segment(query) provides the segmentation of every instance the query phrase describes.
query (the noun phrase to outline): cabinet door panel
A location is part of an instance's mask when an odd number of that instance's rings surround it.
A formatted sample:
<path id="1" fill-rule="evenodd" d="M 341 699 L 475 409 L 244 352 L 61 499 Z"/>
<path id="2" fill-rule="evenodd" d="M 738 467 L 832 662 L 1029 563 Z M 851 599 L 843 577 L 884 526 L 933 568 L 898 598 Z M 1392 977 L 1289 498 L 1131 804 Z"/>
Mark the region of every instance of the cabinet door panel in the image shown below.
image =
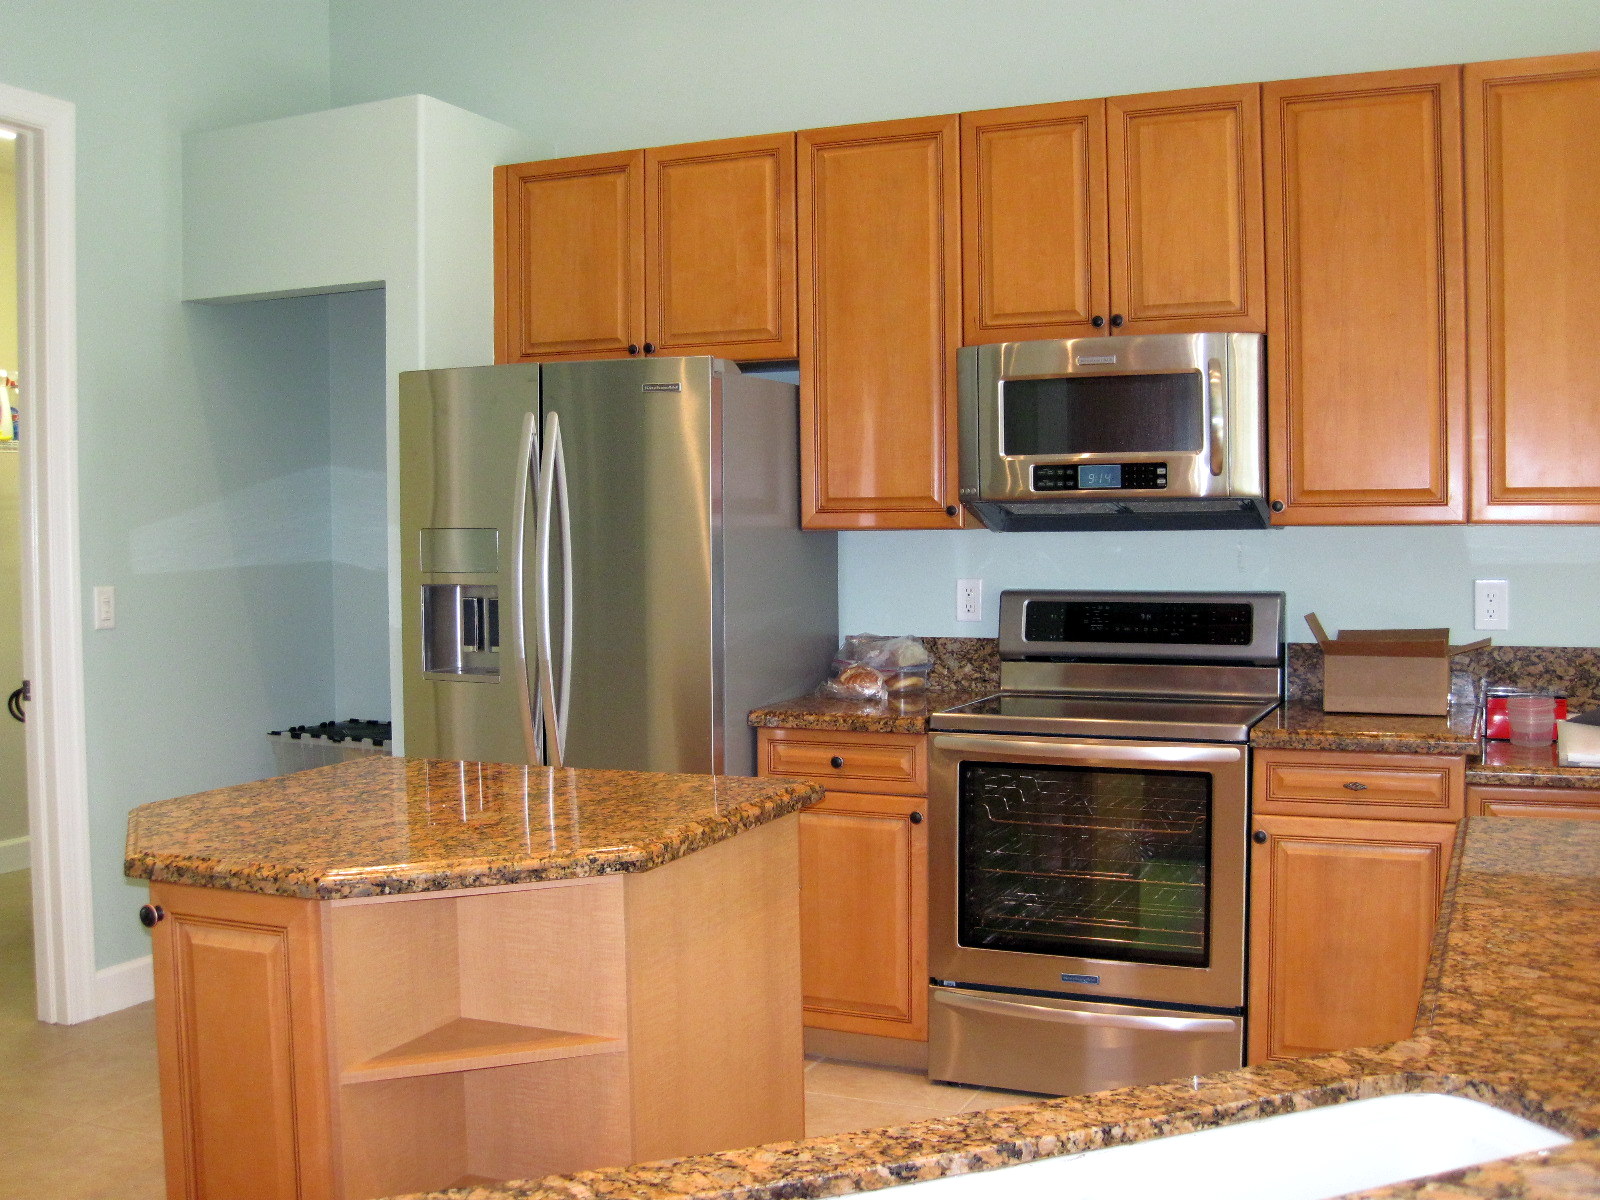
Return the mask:
<path id="1" fill-rule="evenodd" d="M 647 150 L 646 235 L 649 256 L 647 266 L 646 338 L 659 354 L 714 354 L 738 360 L 795 357 L 794 135 L 782 134 Z"/>
<path id="2" fill-rule="evenodd" d="M 1465 354 L 1462 275 L 1459 73 L 1458 67 L 1265 84 L 1267 248 L 1272 497 L 1284 504 L 1274 523 L 1331 524 L 1461 521 L 1465 514 Z"/>
<path id="3" fill-rule="evenodd" d="M 153 930 L 153 959 L 158 978 L 157 1033 L 163 1097 L 163 1130 L 170 1194 L 201 1200 L 289 1200 L 332 1193 L 328 1066 L 321 972 L 321 912 L 316 902 L 156 884 L 151 897 L 167 914 Z"/>
<path id="4" fill-rule="evenodd" d="M 497 362 L 626 356 L 628 345 L 638 343 L 643 325 L 643 153 L 636 151 L 497 167 L 496 297 Z"/>
<path id="5" fill-rule="evenodd" d="M 1250 1062 L 1336 1051 L 1401 1039 L 1412 1032 L 1456 828 L 1454 824 L 1259 816 L 1252 822 L 1269 840 L 1252 846 Z"/>
<path id="6" fill-rule="evenodd" d="M 960 330 L 957 119 L 945 117 L 801 132 L 798 143 L 801 306 L 801 371 L 803 523 L 808 528 L 955 528 L 962 524 L 957 497 L 955 356 Z"/>
<path id="7" fill-rule="evenodd" d="M 926 805 L 924 799 L 830 792 L 822 803 L 801 815 L 801 877 L 802 981 L 808 1026 L 921 1040 L 926 1038 L 926 894 L 927 838 L 925 822 L 910 819 Z"/>
<path id="8" fill-rule="evenodd" d="M 965 113 L 961 117 L 962 155 L 962 242 L 965 344 L 1036 338 L 1095 335 L 1091 319 L 1107 312 L 1104 168 L 1104 101 L 1093 100 Z"/>
<path id="9" fill-rule="evenodd" d="M 1124 319 L 1123 332 L 1142 333 L 1217 330 L 1260 333 L 1266 330 L 1259 86 L 1245 85 L 1109 99 L 1106 103 L 1111 311 Z"/>
<path id="10" fill-rule="evenodd" d="M 1466 68 L 1467 223 L 1475 477 L 1472 520 L 1539 522 L 1600 521 L 1600 337 L 1596 336 L 1600 278 L 1600 53 L 1471 65 Z"/>

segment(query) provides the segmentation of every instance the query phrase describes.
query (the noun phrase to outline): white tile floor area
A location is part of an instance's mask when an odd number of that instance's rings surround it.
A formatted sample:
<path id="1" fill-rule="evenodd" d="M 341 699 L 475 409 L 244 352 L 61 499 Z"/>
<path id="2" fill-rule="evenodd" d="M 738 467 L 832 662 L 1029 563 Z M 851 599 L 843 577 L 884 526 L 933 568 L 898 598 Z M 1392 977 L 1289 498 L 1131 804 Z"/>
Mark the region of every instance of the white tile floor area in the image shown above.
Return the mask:
<path id="1" fill-rule="evenodd" d="M 34 1019 L 29 872 L 0 873 L 0 1130 L 0 1198 L 34 1196 L 62 1200 L 161 1200 L 165 1197 L 152 1005 L 146 1004 L 72 1027 L 45 1025 Z M 809 1059 L 806 1065 L 807 1136 L 829 1135 L 1024 1102 L 1036 1097 L 964 1086 L 933 1083 L 917 1072 L 824 1059 Z"/>
<path id="2" fill-rule="evenodd" d="M 164 1192 L 152 1005 L 146 1004 L 73 1027 L 42 1024 L 34 1018 L 29 871 L 0 873 L 0 1115 L 0 1197 L 48 1196 L 55 1200 L 162 1200 Z"/>

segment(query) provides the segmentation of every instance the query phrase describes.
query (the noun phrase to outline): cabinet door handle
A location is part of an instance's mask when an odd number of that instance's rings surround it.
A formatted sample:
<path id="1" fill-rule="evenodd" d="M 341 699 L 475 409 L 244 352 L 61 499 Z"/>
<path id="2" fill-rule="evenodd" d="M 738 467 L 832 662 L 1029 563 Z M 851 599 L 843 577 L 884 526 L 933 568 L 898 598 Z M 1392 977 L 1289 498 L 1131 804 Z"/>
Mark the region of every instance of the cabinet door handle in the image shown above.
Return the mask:
<path id="1" fill-rule="evenodd" d="M 1120 314 L 1113 314 L 1111 318 L 1110 323 L 1113 328 L 1120 328 L 1124 322 L 1124 317 Z"/>
<path id="2" fill-rule="evenodd" d="M 165 918 L 164 910 L 158 905 L 147 904 L 140 907 L 138 911 L 139 921 L 147 928 L 151 928 Z"/>
<path id="3" fill-rule="evenodd" d="M 647 341 L 643 345 L 643 352 L 646 354 L 653 354 L 655 350 L 653 343 Z"/>
<path id="4" fill-rule="evenodd" d="M 1098 315 L 1094 315 L 1091 320 L 1091 324 L 1094 328 L 1098 329 L 1103 327 L 1105 323 L 1105 317 Z"/>
<path id="5" fill-rule="evenodd" d="M 639 346 L 636 344 L 629 344 L 627 348 L 628 355 L 637 355 L 639 352 Z"/>
<path id="6" fill-rule="evenodd" d="M 1257 829 L 1252 835 L 1252 840 L 1257 844 L 1265 844 L 1268 840 L 1269 834 L 1264 830 Z"/>
<path id="7" fill-rule="evenodd" d="M 1360 782 L 1353 781 L 1347 782 L 1342 785 L 1345 789 L 1353 791 L 1362 791 L 1367 790 L 1368 785 Z"/>
<path id="8" fill-rule="evenodd" d="M 835 769 L 842 769 L 845 765 L 843 757 L 837 756 L 833 756 L 830 760 L 830 766 Z"/>
<path id="9" fill-rule="evenodd" d="M 913 811 L 909 816 L 909 820 L 911 824 L 922 824 L 925 818 L 923 814 L 919 811 Z"/>

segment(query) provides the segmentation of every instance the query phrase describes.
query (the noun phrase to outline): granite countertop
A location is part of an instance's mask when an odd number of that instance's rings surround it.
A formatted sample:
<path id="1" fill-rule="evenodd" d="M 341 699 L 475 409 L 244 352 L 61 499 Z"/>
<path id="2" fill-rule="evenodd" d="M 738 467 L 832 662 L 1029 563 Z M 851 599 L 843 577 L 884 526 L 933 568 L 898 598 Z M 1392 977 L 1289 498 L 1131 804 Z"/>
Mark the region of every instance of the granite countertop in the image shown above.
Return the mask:
<path id="1" fill-rule="evenodd" d="M 1362 1194 L 1367 1197 L 1449 1197 L 1453 1200 L 1493 1200 L 1514 1195 L 1560 1200 L 1600 1194 L 1600 912 L 1600 823 L 1520 817 L 1475 819 L 1467 824 L 1445 899 L 1416 1031 L 1404 1042 L 1188 1079 L 923 1121 L 914 1124 L 516 1183 L 428 1194 L 477 1200 L 779 1200 L 831 1196 L 1179 1132 L 1365 1096 L 1416 1091 L 1467 1094 L 1552 1126 L 1581 1139 L 1562 1149 L 1450 1173 L 1429 1184 L 1401 1184 Z"/>
<path id="2" fill-rule="evenodd" d="M 1555 747 L 1532 748 L 1479 739 L 1472 709 L 1457 709 L 1447 716 L 1417 716 L 1326 712 L 1317 700 L 1293 698 L 1252 730 L 1251 744 L 1257 748 L 1350 751 L 1374 753 L 1431 753 L 1467 756 L 1467 784 L 1565 788 L 1600 788 L 1600 768 L 1564 766 L 1557 761 Z M 922 702 L 886 703 L 846 702 L 814 694 L 758 708 L 750 714 L 750 725 L 761 727 L 865 732 L 926 733 L 931 712 L 970 701 L 988 692 L 952 691 L 928 694 Z"/>
<path id="3" fill-rule="evenodd" d="M 796 780 L 545 768 L 373 756 L 295 774 L 139 806 L 129 816 L 124 872 L 133 878 L 314 899 L 326 899 L 469 888 L 648 870 L 817 802 L 822 789 Z"/>

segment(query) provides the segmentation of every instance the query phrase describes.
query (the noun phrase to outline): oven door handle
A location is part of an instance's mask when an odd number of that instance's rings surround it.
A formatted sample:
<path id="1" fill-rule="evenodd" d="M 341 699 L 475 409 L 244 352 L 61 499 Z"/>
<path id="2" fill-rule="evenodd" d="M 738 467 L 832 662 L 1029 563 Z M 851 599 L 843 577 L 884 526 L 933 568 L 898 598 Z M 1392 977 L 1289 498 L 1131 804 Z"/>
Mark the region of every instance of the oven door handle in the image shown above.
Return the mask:
<path id="1" fill-rule="evenodd" d="M 1132 762 L 1149 767 L 1174 764 L 1237 763 L 1242 760 L 1244 747 L 1233 744 L 1165 744 L 1155 747 L 1141 743 L 1122 745 L 1102 741 L 1089 745 L 1072 738 L 1060 737 L 1005 735 L 993 736 L 965 733 L 933 734 L 930 749 L 947 749 L 965 753 L 1010 756 L 1026 753 L 1050 760 L 1069 761 L 1073 763 Z"/>
<path id="2" fill-rule="evenodd" d="M 1224 1032 L 1237 1028 L 1238 1020 L 1227 1018 L 1198 1018 L 1096 1013 L 1072 1009 L 1063 1009 L 1009 1000 L 1002 1001 L 961 993 L 935 992 L 937 1003 L 984 1012 L 1017 1015 L 1017 1009 L 1025 1010 L 1029 1018 L 1079 1025 L 1183 1033 L 1199 1033 Z"/>

